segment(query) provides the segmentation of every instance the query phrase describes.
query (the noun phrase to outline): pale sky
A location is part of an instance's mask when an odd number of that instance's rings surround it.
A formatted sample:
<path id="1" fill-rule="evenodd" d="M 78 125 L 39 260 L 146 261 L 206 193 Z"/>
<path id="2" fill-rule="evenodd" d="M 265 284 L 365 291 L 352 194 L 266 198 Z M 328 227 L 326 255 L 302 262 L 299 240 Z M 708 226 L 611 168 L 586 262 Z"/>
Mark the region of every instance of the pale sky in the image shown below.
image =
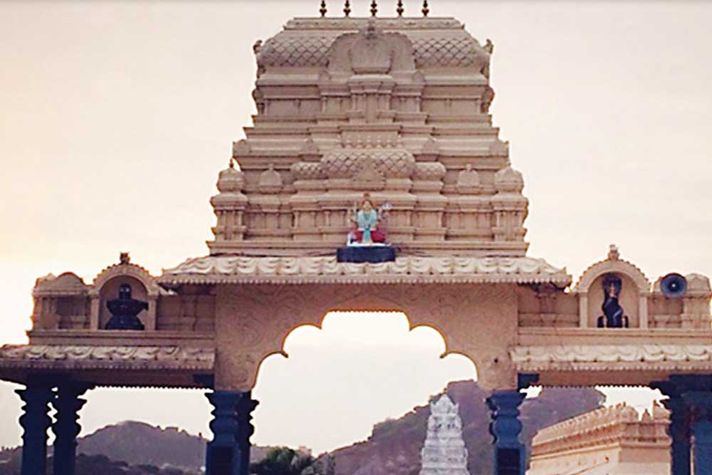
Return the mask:
<path id="1" fill-rule="evenodd" d="M 319 1 L 28 1 L 0 1 L 0 267 L 0 343 L 23 342 L 31 311 L 30 293 L 36 276 L 72 270 L 89 282 L 104 267 L 117 261 L 119 251 L 130 250 L 134 261 L 157 273 L 191 256 L 204 255 L 214 219 L 209 203 L 218 171 L 226 166 L 233 141 L 244 137 L 240 128 L 251 123 L 254 70 L 253 43 L 277 33 L 289 17 L 316 15 Z M 623 257 L 636 263 L 651 280 L 672 271 L 712 275 L 711 216 L 712 178 L 712 3 L 669 1 L 631 2 L 575 1 L 431 1 L 432 16 L 457 16 L 478 40 L 493 39 L 492 84 L 498 94 L 491 109 L 503 139 L 510 141 L 512 165 L 524 173 L 530 206 L 528 228 L 529 254 L 568 268 L 575 280 L 588 265 L 604 257 L 609 243 L 618 243 Z M 307 445 L 319 451 L 366 439 L 374 422 L 402 415 L 453 380 L 473 377 L 474 367 L 462 357 L 437 358 L 443 342 L 431 329 L 408 332 L 405 316 L 329 316 L 322 331 L 306 327 L 293 332 L 286 346 L 292 358 L 272 357 L 263 367 L 257 384 L 256 444 Z M 135 391 L 106 389 L 93 392 L 82 415 L 86 431 L 129 418 L 206 433 L 209 408 L 199 391 Z M 8 384 L 0 386 L 0 445 L 19 444 L 19 402 Z M 642 405 L 650 400 L 646 393 L 611 391 L 612 398 Z M 355 14 L 366 15 L 369 0 L 353 1 Z M 381 11 L 393 12 L 396 2 L 381 0 Z M 418 12 L 420 1 L 406 1 L 407 12 Z M 330 0 L 331 14 L 340 12 L 342 2 Z"/>

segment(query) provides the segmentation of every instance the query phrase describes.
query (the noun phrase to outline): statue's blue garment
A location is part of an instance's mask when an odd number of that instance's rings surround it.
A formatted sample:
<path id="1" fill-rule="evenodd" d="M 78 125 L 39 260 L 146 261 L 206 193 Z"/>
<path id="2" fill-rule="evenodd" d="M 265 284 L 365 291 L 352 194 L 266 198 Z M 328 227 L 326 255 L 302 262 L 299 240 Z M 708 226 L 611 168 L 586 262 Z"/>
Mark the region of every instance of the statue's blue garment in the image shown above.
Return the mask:
<path id="1" fill-rule="evenodd" d="M 373 209 L 369 211 L 359 210 L 356 217 L 357 225 L 359 230 L 363 231 L 362 242 L 372 242 L 371 231 L 373 229 L 377 226 L 378 216 L 377 210 Z"/>

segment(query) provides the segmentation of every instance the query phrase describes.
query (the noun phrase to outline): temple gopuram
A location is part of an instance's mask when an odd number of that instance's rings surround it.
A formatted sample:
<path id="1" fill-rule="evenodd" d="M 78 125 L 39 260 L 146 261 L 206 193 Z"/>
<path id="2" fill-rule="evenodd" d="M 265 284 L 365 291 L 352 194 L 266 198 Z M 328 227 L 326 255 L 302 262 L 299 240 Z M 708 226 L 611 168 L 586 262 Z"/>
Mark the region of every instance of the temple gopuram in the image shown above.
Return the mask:
<path id="1" fill-rule="evenodd" d="M 709 280 L 706 276 L 670 274 L 652 278 L 623 258 L 614 245 L 577 278 L 527 253 L 525 221 L 528 207 L 522 174 L 516 170 L 489 112 L 495 94 L 489 80 L 493 42 L 476 40 L 457 19 L 432 17 L 426 2 L 420 15 L 407 17 L 399 5 L 395 17 L 381 17 L 374 1 L 370 17 L 352 18 L 348 1 L 343 16 L 322 16 L 291 19 L 277 35 L 253 45 L 258 69 L 253 96 L 258 110 L 217 179 L 217 194 L 210 199 L 217 219 L 205 256 L 192 257 L 154 276 L 124 254 L 89 281 L 69 272 L 36 280 L 29 344 L 0 347 L 0 379 L 21 384 L 23 441 L 22 475 L 46 475 L 48 430 L 54 432 L 53 474 L 74 475 L 79 412 L 86 392 L 98 387 L 202 388 L 214 408 L 206 460 L 207 475 L 248 475 L 252 412 L 258 403 L 251 396 L 261 364 L 269 355 L 284 354 L 284 340 L 297 326 L 316 325 L 331 311 L 403 311 L 412 327 L 429 326 L 443 335 L 447 353 L 464 355 L 476 364 L 478 384 L 488 389 L 496 475 L 523 475 L 527 466 L 518 412 L 527 386 L 647 386 L 659 389 L 668 399 L 671 474 L 712 474 L 712 333 Z"/>

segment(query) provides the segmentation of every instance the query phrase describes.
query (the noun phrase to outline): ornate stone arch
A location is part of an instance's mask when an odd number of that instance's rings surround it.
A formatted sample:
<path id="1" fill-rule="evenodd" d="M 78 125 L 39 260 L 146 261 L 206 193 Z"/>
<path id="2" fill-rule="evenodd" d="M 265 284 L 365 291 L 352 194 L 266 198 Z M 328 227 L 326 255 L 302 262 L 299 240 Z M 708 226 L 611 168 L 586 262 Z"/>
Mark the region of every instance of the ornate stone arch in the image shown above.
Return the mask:
<path id="1" fill-rule="evenodd" d="M 421 326 L 431 327 L 440 334 L 445 344 L 444 356 L 455 354 L 467 357 L 475 366 L 478 382 L 487 388 L 513 388 L 516 384 L 516 371 L 509 355 L 509 348 L 516 342 L 502 335 L 515 335 L 517 305 L 515 285 L 423 285 L 401 286 L 375 285 L 284 285 L 246 285 L 238 288 L 218 287 L 217 295 L 216 336 L 218 348 L 226 349 L 219 352 L 216 367 L 216 388 L 245 391 L 252 389 L 256 383 L 260 366 L 265 359 L 274 354 L 285 355 L 284 344 L 289 334 L 298 327 L 309 325 L 321 328 L 324 317 L 331 311 L 393 311 L 405 314 L 411 329 Z M 491 324 L 493 318 L 502 322 L 495 330 Z M 508 324 L 513 328 L 502 328 Z"/>
<path id="2" fill-rule="evenodd" d="M 607 258 L 592 265 L 583 272 L 574 289 L 579 299 L 579 314 L 580 318 L 579 325 L 582 328 L 590 327 L 592 322 L 591 307 L 592 292 L 597 290 L 596 284 L 607 274 L 615 274 L 622 277 L 629 283 L 634 285 L 635 301 L 635 319 L 639 328 L 648 328 L 648 298 L 651 292 L 651 283 L 642 271 L 631 262 L 620 259 L 618 250 L 615 246 L 611 245 Z"/>
<path id="3" fill-rule="evenodd" d="M 149 307 L 143 320 L 146 330 L 152 331 L 156 329 L 156 321 L 157 301 L 161 291 L 156 278 L 150 274 L 148 270 L 138 265 L 131 263 L 128 254 L 122 253 L 119 263 L 110 266 L 102 270 L 93 280 L 89 294 L 91 299 L 90 320 L 90 329 L 100 329 L 101 299 L 102 289 L 113 280 L 123 278 L 130 278 L 140 283 L 144 288 Z"/>

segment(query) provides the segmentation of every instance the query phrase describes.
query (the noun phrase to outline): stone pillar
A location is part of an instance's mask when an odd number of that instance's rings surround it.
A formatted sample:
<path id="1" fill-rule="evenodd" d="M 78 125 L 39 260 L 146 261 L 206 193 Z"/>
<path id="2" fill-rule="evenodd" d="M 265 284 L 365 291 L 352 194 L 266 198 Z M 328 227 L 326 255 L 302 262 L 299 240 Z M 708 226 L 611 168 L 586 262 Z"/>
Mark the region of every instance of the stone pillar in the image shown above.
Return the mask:
<path id="1" fill-rule="evenodd" d="M 251 400 L 251 392 L 223 391 L 214 391 L 206 395 L 213 406 L 213 419 L 210 425 L 213 435 L 213 440 L 208 444 L 206 458 L 206 475 L 249 475 L 249 462 L 250 444 L 249 440 L 254 430 L 250 422 L 251 418 L 251 413 L 257 405 L 257 401 Z"/>
<path id="2" fill-rule="evenodd" d="M 671 475 L 691 475 L 691 456 L 690 431 L 689 416 L 685 402 L 679 395 L 673 395 L 667 394 L 671 397 L 661 402 L 670 412 L 670 421 L 668 430 L 671 440 L 670 455 L 671 453 Z"/>
<path id="3" fill-rule="evenodd" d="M 49 404 L 53 396 L 51 387 L 43 385 L 28 384 L 25 389 L 16 391 L 25 404 L 23 408 L 23 413 L 19 421 L 24 431 L 22 437 L 23 441 L 21 475 L 46 475 L 47 443 L 47 430 L 51 422 L 49 415 Z"/>
<path id="4" fill-rule="evenodd" d="M 254 427 L 251 422 L 252 417 L 252 413 L 259 403 L 251 398 L 251 392 L 246 392 L 241 395 L 237 405 L 238 431 L 238 446 L 240 453 L 240 475 L 249 475 L 250 453 L 250 439 L 254 432 Z"/>
<path id="5" fill-rule="evenodd" d="M 64 384 L 59 386 L 55 397 L 52 402 L 56 412 L 56 419 L 52 427 L 55 437 L 53 463 L 54 470 L 53 475 L 74 475 L 75 471 L 77 440 L 81 427 L 77 422 L 79 417 L 78 413 L 87 401 L 79 397 L 89 389 L 88 385 L 72 384 Z"/>
<path id="6" fill-rule="evenodd" d="M 526 395 L 516 390 L 505 390 L 503 391 L 494 391 L 487 401 L 491 414 L 492 421 L 490 425 L 490 432 L 494 439 L 495 452 L 494 475 L 524 475 L 526 463 L 526 454 L 524 446 L 518 438 L 523 426 L 519 420 L 519 407 Z"/>
<path id="7" fill-rule="evenodd" d="M 693 463 L 694 467 L 694 475 L 712 475 L 712 390 L 706 391 L 693 391 L 685 393 L 683 398 L 693 419 L 691 430 L 694 443 L 693 447 L 694 459 Z"/>

